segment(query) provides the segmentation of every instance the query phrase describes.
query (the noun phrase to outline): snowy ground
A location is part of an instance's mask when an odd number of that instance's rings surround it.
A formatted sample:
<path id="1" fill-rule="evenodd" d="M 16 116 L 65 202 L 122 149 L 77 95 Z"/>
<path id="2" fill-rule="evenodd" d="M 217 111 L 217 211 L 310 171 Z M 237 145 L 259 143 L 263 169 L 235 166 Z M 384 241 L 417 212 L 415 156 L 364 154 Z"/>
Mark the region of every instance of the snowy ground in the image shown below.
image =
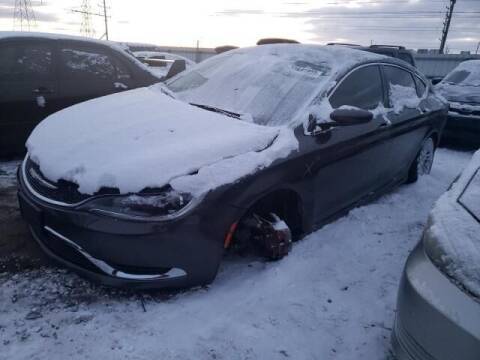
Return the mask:
<path id="1" fill-rule="evenodd" d="M 420 238 L 428 214 L 434 202 L 446 189 L 471 157 L 471 153 L 440 149 L 438 153 L 432 175 L 422 179 L 417 184 L 405 186 L 369 205 L 351 211 L 349 215 L 323 228 L 295 245 L 291 254 L 280 262 L 266 263 L 252 259 L 227 258 L 216 281 L 210 287 L 173 293 L 123 293 L 96 287 L 65 270 L 43 268 L 14 274 L 0 273 L 0 359 L 239 359 L 389 359 L 389 338 L 395 312 L 396 291 L 406 257 Z"/>

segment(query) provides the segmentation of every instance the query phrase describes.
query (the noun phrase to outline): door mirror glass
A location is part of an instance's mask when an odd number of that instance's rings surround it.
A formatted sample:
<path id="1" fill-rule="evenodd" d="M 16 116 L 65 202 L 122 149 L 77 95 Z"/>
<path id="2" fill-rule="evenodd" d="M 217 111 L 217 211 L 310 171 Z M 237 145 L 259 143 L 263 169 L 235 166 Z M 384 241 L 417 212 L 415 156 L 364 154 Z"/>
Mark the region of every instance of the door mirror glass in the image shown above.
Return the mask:
<path id="1" fill-rule="evenodd" d="M 334 121 L 341 126 L 348 126 L 353 125 L 364 124 L 370 122 L 373 118 L 373 114 L 369 111 L 361 109 L 336 109 L 330 114 L 330 118 Z"/>

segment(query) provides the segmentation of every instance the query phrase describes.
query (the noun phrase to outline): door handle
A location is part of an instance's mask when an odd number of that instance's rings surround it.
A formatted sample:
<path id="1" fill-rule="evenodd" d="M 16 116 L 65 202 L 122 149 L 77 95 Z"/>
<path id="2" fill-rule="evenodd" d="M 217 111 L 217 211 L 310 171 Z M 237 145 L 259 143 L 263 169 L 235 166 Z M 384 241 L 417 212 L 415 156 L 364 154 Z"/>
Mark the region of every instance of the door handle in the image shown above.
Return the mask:
<path id="1" fill-rule="evenodd" d="M 45 87 L 41 86 L 33 90 L 32 91 L 33 94 L 38 95 L 52 94 L 53 92 L 53 91 Z"/>

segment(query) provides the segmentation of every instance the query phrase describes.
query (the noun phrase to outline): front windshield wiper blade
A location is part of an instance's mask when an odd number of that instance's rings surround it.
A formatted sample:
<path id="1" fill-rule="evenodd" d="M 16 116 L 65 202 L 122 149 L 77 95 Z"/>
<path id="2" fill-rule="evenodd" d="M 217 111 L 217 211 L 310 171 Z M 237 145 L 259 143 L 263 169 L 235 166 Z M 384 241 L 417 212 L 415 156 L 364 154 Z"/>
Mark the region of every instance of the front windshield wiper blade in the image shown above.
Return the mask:
<path id="1" fill-rule="evenodd" d="M 189 104 L 192 105 L 208 111 L 210 111 L 218 113 L 234 118 L 239 119 L 241 118 L 241 114 L 240 114 L 222 109 L 212 106 L 203 104 L 191 103 Z"/>

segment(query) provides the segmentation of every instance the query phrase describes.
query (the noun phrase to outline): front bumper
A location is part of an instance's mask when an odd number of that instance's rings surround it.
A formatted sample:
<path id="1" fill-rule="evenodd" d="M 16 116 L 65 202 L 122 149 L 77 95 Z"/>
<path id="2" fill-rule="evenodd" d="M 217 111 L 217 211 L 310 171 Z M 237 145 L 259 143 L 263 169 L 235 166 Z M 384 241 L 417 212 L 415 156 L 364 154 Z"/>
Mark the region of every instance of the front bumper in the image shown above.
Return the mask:
<path id="1" fill-rule="evenodd" d="M 25 185 L 23 178 L 19 176 L 18 198 L 22 215 L 28 224 L 34 237 L 41 247 L 50 257 L 93 281 L 109 286 L 142 289 L 150 289 L 172 287 L 182 287 L 206 284 L 214 279 L 223 254 L 223 246 L 224 224 L 211 219 L 211 215 L 200 205 L 193 213 L 178 219 L 162 222 L 143 222 L 124 220 L 49 204 L 32 194 Z"/>
<path id="2" fill-rule="evenodd" d="M 422 242 L 420 243 L 410 256 L 406 264 L 398 295 L 397 314 L 392 337 L 392 344 L 395 355 L 400 360 L 480 360 L 480 303 L 465 293 L 448 279 L 430 260 L 425 253 Z"/>
<path id="3" fill-rule="evenodd" d="M 443 134 L 443 139 L 452 141 L 456 141 L 464 143 L 467 145 L 471 145 L 480 146 L 480 116 L 470 116 L 462 115 L 451 110 L 448 114 L 448 118 Z"/>

